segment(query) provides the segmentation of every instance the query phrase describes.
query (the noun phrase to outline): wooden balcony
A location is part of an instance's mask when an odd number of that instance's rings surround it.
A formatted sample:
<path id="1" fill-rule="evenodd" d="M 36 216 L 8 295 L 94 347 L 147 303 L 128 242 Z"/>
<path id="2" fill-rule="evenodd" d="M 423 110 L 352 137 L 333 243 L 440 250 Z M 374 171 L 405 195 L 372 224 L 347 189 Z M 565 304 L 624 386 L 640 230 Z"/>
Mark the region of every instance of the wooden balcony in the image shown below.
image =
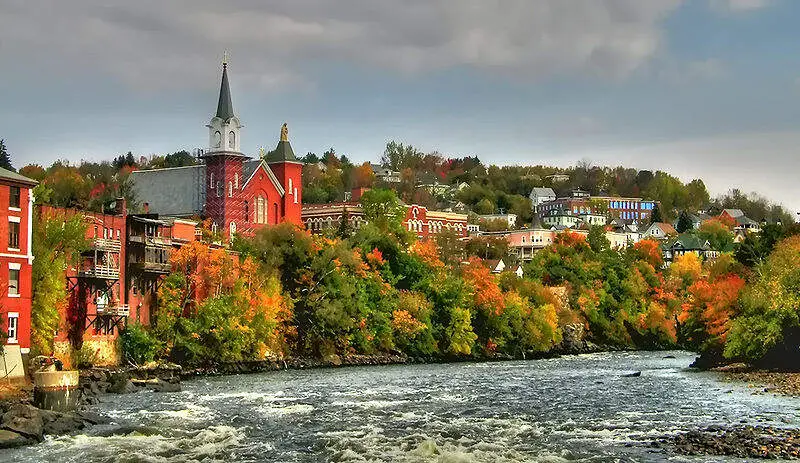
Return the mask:
<path id="1" fill-rule="evenodd" d="M 116 316 L 127 317 L 130 313 L 130 309 L 129 305 L 125 304 L 118 304 L 114 305 L 98 305 L 96 308 L 96 316 Z"/>
<path id="2" fill-rule="evenodd" d="M 99 238 L 95 238 L 91 240 L 91 249 L 106 251 L 119 252 L 121 249 L 121 241 L 114 239 Z"/>
<path id="3" fill-rule="evenodd" d="M 89 265 L 80 269 L 78 273 L 79 277 L 87 278 L 106 279 L 119 279 L 120 273 L 119 267 L 100 265 Z"/>
<path id="4" fill-rule="evenodd" d="M 166 274 L 170 273 L 171 269 L 171 265 L 169 263 L 151 262 L 145 261 L 147 262 L 134 262 L 130 264 L 133 269 L 145 273 Z"/>
<path id="5" fill-rule="evenodd" d="M 170 247 L 172 244 L 172 239 L 168 237 L 149 236 L 141 235 L 132 235 L 127 238 L 129 243 L 143 244 L 149 246 L 155 246 Z"/>

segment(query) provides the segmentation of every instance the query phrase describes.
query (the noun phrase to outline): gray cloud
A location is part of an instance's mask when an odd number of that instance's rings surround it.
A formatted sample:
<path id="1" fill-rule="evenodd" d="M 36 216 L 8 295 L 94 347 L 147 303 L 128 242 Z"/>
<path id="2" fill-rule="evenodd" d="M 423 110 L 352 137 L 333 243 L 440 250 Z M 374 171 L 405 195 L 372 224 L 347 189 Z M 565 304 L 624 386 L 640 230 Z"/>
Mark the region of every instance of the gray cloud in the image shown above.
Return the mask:
<path id="1" fill-rule="evenodd" d="M 298 85 L 312 85 L 316 78 L 307 69 L 316 63 L 333 62 L 372 67 L 413 75 L 457 67 L 467 67 L 529 79 L 574 73 L 615 78 L 628 75 L 650 59 L 661 45 L 661 21 L 681 4 L 682 0 L 547 0 L 417 0 L 382 2 L 371 0 L 316 0 L 219 2 L 199 0 L 121 2 L 112 6 L 100 1 L 6 0 L 0 20 L 0 59 L 27 63 L 32 70 L 77 75 L 90 71 L 107 73 L 138 90 L 204 86 L 218 70 L 210 65 L 219 59 L 223 49 L 230 50 L 238 79 L 267 89 Z"/>

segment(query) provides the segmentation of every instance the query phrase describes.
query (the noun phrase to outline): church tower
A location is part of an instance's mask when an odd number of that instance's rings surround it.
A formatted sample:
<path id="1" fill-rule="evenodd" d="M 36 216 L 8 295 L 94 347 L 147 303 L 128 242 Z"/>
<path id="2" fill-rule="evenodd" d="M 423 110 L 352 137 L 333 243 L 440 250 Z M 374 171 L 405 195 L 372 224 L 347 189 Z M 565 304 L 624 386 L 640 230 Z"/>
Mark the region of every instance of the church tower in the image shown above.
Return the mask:
<path id="1" fill-rule="evenodd" d="M 205 216 L 213 221 L 213 227 L 225 236 L 230 236 L 236 232 L 236 227 L 241 225 L 243 217 L 237 217 L 237 214 L 242 215 L 243 205 L 242 193 L 243 179 L 243 164 L 246 156 L 240 152 L 241 143 L 240 133 L 242 126 L 239 119 L 234 113 L 227 72 L 227 58 L 223 63 L 221 83 L 216 113 L 207 125 L 209 132 L 209 148 L 203 155 L 206 166 L 206 203 L 204 208 Z"/>
<path id="2" fill-rule="evenodd" d="M 285 192 L 282 203 L 284 221 L 302 225 L 301 213 L 302 209 L 302 171 L 303 163 L 296 158 L 288 138 L 288 127 L 285 122 L 281 128 L 280 139 L 276 148 L 268 154 L 265 160 L 274 173 Z"/>

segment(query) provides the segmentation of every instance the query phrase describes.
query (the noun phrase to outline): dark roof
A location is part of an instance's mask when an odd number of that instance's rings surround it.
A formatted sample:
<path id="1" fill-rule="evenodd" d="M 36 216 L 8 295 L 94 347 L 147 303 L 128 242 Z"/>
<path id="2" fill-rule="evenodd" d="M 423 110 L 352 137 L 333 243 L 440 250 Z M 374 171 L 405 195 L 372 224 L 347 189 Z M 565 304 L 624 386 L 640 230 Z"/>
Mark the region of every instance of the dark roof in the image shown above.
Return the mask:
<path id="1" fill-rule="evenodd" d="M 671 249 L 696 250 L 707 251 L 711 249 L 707 242 L 703 240 L 697 235 L 690 233 L 684 233 L 664 243 L 664 247 L 667 249 Z"/>
<path id="2" fill-rule="evenodd" d="M 149 212 L 165 216 L 188 217 L 202 212 L 205 199 L 205 164 L 195 165 L 196 166 L 135 171 L 130 174 L 137 200 L 143 204 L 148 202 Z"/>
<path id="3" fill-rule="evenodd" d="M 295 155 L 291 146 L 288 140 L 280 140 L 276 148 L 276 149 L 268 153 L 265 159 L 268 163 L 283 162 L 299 162 Z"/>
<path id="4" fill-rule="evenodd" d="M 227 74 L 227 64 L 223 64 L 223 70 L 216 117 L 223 119 L 225 121 L 229 121 L 234 115 L 233 107 Z"/>
<path id="5" fill-rule="evenodd" d="M 24 176 L 12 171 L 0 167 L 0 179 L 10 181 L 27 185 L 34 186 L 38 184 L 38 182 L 34 180 Z"/>

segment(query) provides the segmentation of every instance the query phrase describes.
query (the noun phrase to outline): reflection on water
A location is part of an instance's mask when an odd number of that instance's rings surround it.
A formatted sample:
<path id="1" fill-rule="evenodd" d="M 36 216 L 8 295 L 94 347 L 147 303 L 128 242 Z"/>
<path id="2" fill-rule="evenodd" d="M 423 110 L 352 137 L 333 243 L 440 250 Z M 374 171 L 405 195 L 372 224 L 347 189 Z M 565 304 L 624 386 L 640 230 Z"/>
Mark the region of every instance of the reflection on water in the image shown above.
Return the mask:
<path id="1" fill-rule="evenodd" d="M 532 462 L 593 461 L 699 461 L 647 449 L 646 442 L 659 436 L 710 424 L 748 423 L 795 427 L 800 423 L 800 400 L 753 393 L 744 387 L 718 382 L 714 374 L 684 371 L 693 355 L 679 352 L 666 359 L 666 353 L 619 353 L 597 354 L 524 362 L 368 367 L 282 372 L 198 379 L 184 383 L 184 392 L 160 394 L 146 392 L 120 396 L 107 396 L 99 411 L 112 418 L 113 424 L 94 427 L 81 435 L 51 439 L 37 446 L 0 453 L 1 461 L 28 462 L 50 461 L 117 462 L 251 461 L 256 462 Z M 623 378 L 621 374 L 641 370 L 641 377 Z"/>

